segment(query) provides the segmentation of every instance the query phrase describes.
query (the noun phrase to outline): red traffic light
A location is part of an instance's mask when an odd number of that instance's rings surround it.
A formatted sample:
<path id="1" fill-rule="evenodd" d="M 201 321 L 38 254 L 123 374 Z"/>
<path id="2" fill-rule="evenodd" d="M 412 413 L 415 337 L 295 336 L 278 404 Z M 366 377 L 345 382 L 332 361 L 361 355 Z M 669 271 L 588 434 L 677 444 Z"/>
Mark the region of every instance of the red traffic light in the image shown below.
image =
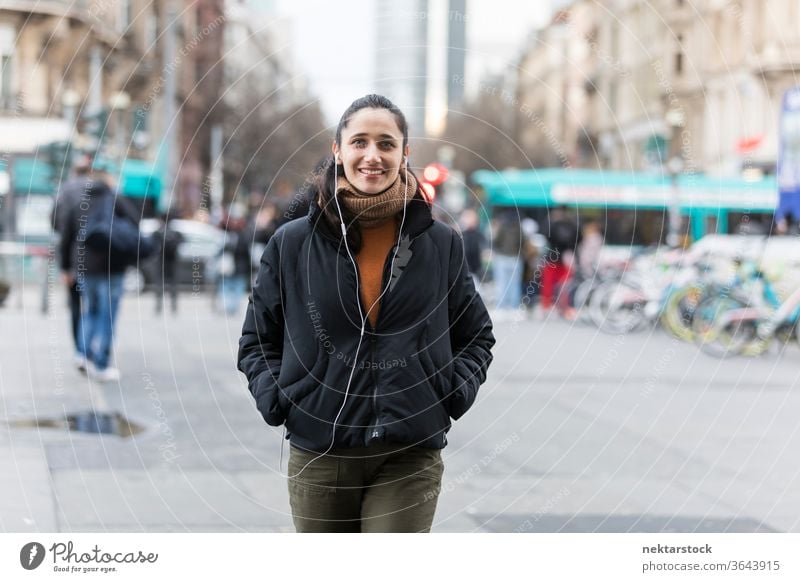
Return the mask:
<path id="1" fill-rule="evenodd" d="M 432 204 L 436 196 L 436 192 L 435 187 L 431 184 L 427 182 L 421 182 L 420 186 L 423 195 L 426 201 L 430 204 Z"/>
<path id="2" fill-rule="evenodd" d="M 435 162 L 427 165 L 423 171 L 423 180 L 433 186 L 437 186 L 443 183 L 448 179 L 449 173 L 447 167 L 439 163 Z"/>

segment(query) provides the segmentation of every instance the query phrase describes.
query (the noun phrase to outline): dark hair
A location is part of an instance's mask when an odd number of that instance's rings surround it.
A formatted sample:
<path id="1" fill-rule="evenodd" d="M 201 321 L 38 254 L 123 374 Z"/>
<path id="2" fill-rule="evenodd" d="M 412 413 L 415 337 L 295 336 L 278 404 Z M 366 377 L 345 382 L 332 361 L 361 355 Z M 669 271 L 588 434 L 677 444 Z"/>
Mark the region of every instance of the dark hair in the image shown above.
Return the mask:
<path id="1" fill-rule="evenodd" d="M 359 111 L 366 108 L 387 110 L 394 115 L 397 124 L 403 135 L 403 142 L 402 146 L 404 150 L 408 142 L 408 125 L 405 117 L 401 110 L 390 100 L 382 95 L 370 94 L 354 101 L 343 114 L 337 126 L 335 137 L 335 141 L 337 145 L 341 145 L 341 136 L 342 132 L 347 126 L 351 118 Z"/>
<path id="2" fill-rule="evenodd" d="M 403 135 L 403 148 L 404 152 L 408 141 L 408 125 L 404 114 L 392 101 L 382 95 L 370 94 L 355 100 L 344 112 L 337 126 L 335 136 L 335 143 L 340 146 L 342 132 L 347 126 L 352 117 L 359 111 L 366 108 L 387 110 L 394 115 L 397 125 Z M 335 158 L 331 155 L 324 162 L 322 169 L 317 175 L 317 191 L 319 195 L 319 204 L 328 223 L 334 227 L 331 231 L 337 237 L 341 236 L 339 225 L 340 221 L 339 212 L 334 201 Z M 348 236 L 348 244 L 356 253 L 361 247 L 361 232 L 355 217 L 341 204 L 342 215 L 347 226 Z"/>

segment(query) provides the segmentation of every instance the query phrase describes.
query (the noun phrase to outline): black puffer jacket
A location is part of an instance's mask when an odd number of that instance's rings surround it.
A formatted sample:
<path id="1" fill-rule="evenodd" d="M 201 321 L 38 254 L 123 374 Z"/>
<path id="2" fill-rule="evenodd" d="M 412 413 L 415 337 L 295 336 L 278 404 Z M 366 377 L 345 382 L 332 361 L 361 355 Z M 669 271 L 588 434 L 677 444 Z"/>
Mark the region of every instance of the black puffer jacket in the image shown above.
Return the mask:
<path id="1" fill-rule="evenodd" d="M 353 375 L 345 405 L 335 425 L 335 447 L 365 446 L 374 441 L 421 445 L 430 448 L 444 448 L 451 417 L 456 420 L 472 406 L 492 358 L 491 349 L 494 344 L 491 321 L 465 264 L 462 241 L 455 230 L 433 221 L 429 205 L 418 196 L 410 203 L 393 272 L 389 274 L 392 252 L 386 260 L 383 282 L 390 281 L 388 292 L 383 296 L 375 330 L 367 323 L 361 346 L 357 274 L 341 240 L 327 224 L 317 204 L 312 204 L 308 217 L 292 221 L 277 230 L 265 249 L 245 319 L 238 357 L 238 368 L 245 373 L 257 406 L 267 423 L 276 427 L 285 423 L 293 444 L 306 450 L 325 451 L 331 443 L 335 420 L 342 406 L 351 371 Z"/>

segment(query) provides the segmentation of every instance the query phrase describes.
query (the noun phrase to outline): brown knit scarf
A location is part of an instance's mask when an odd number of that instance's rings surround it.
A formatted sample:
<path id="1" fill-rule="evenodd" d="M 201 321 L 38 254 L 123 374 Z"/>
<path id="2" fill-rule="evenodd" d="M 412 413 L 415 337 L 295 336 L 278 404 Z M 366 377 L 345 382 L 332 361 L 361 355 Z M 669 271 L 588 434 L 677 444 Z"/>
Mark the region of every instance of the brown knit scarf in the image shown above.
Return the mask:
<path id="1" fill-rule="evenodd" d="M 365 228 L 371 228 L 379 225 L 402 210 L 404 205 L 416 195 L 417 183 L 413 175 L 408 173 L 408 186 L 406 191 L 406 184 L 404 179 L 406 172 L 401 170 L 395 182 L 386 190 L 377 194 L 365 194 L 358 190 L 343 176 L 338 177 L 337 194 L 345 207 L 354 215 L 361 226 Z"/>

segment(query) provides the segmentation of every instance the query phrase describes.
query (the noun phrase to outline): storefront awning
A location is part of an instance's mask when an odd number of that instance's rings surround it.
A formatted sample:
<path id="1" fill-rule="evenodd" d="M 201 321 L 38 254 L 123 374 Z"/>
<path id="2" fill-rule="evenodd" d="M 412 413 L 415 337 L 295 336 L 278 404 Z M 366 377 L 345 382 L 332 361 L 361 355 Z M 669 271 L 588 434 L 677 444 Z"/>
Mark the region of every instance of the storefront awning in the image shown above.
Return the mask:
<path id="1" fill-rule="evenodd" d="M 162 185 L 161 175 L 157 173 L 154 165 L 144 160 L 129 159 L 123 163 L 121 173 L 120 188 L 120 192 L 127 196 L 141 198 L 159 198 L 161 193 Z"/>

